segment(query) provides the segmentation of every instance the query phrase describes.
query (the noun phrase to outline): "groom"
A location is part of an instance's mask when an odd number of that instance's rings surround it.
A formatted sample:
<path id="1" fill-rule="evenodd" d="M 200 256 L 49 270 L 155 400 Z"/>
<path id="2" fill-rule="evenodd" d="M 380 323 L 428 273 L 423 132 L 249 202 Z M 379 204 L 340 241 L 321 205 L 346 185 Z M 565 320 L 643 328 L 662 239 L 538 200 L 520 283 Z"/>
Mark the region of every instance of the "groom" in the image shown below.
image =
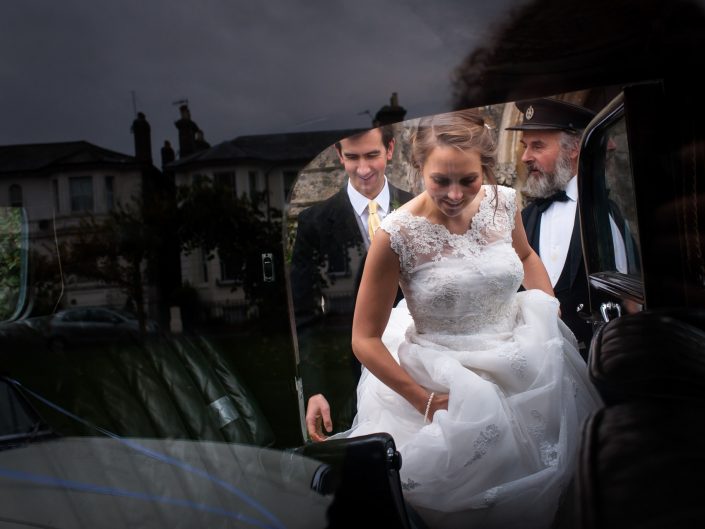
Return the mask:
<path id="1" fill-rule="evenodd" d="M 301 212 L 298 218 L 298 228 L 291 261 L 291 283 L 301 358 L 300 369 L 306 403 L 306 421 L 308 433 L 315 442 L 326 438 L 322 426 L 329 434 L 334 429 L 331 412 L 336 416 L 335 429 L 347 429 L 355 413 L 355 391 L 339 398 L 331 405 L 328 399 L 335 392 L 336 384 L 328 375 L 324 360 L 316 359 L 315 350 L 334 348 L 332 337 L 335 333 L 325 319 L 324 289 L 338 277 L 353 277 L 356 296 L 367 250 L 370 244 L 370 201 L 376 202 L 376 221 L 381 221 L 393 208 L 411 199 L 413 195 L 392 186 L 385 176 L 386 164 L 392 159 L 395 143 L 393 126 L 387 125 L 345 138 L 334 145 L 348 178 L 346 185 L 330 198 Z M 360 366 L 350 348 L 351 317 L 344 324 L 344 356 L 348 357 L 354 384 L 360 376 Z M 354 257 L 358 257 L 358 269 L 354 271 Z"/>

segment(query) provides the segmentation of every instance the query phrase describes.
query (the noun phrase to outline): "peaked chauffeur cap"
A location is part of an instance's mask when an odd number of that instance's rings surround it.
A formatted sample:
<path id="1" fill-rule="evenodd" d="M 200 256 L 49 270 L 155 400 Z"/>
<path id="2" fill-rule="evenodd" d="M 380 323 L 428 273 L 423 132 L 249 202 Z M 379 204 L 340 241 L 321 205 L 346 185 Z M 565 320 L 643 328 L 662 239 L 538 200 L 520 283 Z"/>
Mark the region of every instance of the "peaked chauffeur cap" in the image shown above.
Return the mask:
<path id="1" fill-rule="evenodd" d="M 541 98 L 516 102 L 516 106 L 522 113 L 523 119 L 521 124 L 511 127 L 506 127 L 506 130 L 561 130 L 569 132 L 575 132 L 583 130 L 596 114 L 589 109 L 559 100 L 548 98 Z"/>

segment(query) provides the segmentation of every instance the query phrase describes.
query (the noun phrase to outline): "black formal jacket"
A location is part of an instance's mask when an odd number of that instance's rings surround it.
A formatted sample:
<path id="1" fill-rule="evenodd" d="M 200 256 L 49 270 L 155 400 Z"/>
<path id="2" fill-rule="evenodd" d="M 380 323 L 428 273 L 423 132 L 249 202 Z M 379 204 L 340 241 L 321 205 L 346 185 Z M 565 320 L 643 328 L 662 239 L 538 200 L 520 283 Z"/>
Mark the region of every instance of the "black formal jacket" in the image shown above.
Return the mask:
<path id="1" fill-rule="evenodd" d="M 588 284 L 582 252 L 578 213 L 577 209 L 569 249 L 564 267 L 557 283 L 554 288 L 555 294 L 560 303 L 562 319 L 573 332 L 579 343 L 585 344 L 581 349 L 581 353 L 585 356 L 585 350 L 589 345 L 592 334 L 592 326 L 578 315 L 577 310 L 579 305 L 589 306 Z M 522 211 L 522 218 L 530 246 L 539 254 L 539 248 L 541 220 L 542 215 L 535 204 L 530 203 Z"/>
<path id="2" fill-rule="evenodd" d="M 354 297 L 356 297 L 367 250 L 357 222 L 356 214 L 347 196 L 347 184 L 330 198 L 299 213 L 297 233 L 292 256 L 290 272 L 292 292 L 299 341 L 301 367 L 305 398 L 321 392 L 328 398 L 331 393 L 329 377 L 317 367 L 322 361 L 306 358 L 312 354 L 310 344 L 317 341 L 315 336 L 322 336 L 321 329 L 326 319 L 320 313 L 320 299 L 326 281 L 331 281 L 331 277 L 322 277 L 319 266 L 329 270 L 346 270 L 354 279 Z M 345 337 L 349 362 L 353 370 L 355 385 L 359 377 L 360 366 L 350 349 L 352 309 L 345 327 L 341 332 Z M 407 202 L 414 196 L 389 184 L 390 196 L 390 209 Z M 359 252 L 361 259 L 358 271 L 350 269 L 349 252 Z M 325 350 L 325 344 L 318 344 L 313 346 Z M 330 340 L 330 327 L 326 336 Z M 402 296 L 399 290 L 398 299 Z"/>

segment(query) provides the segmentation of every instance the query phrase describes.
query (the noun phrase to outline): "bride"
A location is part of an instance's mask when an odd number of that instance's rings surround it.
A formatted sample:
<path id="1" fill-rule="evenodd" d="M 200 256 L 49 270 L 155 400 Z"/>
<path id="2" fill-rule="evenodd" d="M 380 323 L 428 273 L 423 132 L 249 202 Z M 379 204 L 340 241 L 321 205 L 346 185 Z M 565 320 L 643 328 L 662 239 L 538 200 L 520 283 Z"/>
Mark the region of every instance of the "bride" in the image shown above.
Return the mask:
<path id="1" fill-rule="evenodd" d="M 570 479 L 575 459 L 581 421 L 599 405 L 599 398 L 588 382 L 584 363 L 577 351 L 575 338 L 559 318 L 559 307 L 543 264 L 528 243 L 512 188 L 482 183 L 493 178 L 494 148 L 493 135 L 478 112 L 470 110 L 422 118 L 412 140 L 412 160 L 426 187 L 424 192 L 384 219 L 369 250 L 354 313 L 352 349 L 365 368 L 358 386 L 358 412 L 351 429 L 331 438 L 349 437 L 384 431 L 392 435 L 402 456 L 401 478 L 405 497 L 430 527 L 549 527 L 562 491 Z M 406 302 L 391 310 L 400 283 Z M 521 283 L 527 291 L 516 293 Z"/>

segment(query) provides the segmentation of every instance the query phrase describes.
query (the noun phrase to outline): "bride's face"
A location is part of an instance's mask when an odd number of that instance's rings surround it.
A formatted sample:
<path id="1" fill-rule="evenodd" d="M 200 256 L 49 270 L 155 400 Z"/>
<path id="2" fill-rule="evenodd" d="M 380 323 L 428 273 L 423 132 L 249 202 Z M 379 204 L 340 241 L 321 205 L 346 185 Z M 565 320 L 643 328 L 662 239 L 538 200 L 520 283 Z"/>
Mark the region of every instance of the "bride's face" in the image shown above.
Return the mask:
<path id="1" fill-rule="evenodd" d="M 481 189 L 483 179 L 481 162 L 479 153 L 475 150 L 464 151 L 448 146 L 437 146 L 431 151 L 422 169 L 422 173 L 426 190 L 429 196 L 442 213 L 449 217 L 454 217 L 461 214 L 465 208 L 469 205 Z"/>

